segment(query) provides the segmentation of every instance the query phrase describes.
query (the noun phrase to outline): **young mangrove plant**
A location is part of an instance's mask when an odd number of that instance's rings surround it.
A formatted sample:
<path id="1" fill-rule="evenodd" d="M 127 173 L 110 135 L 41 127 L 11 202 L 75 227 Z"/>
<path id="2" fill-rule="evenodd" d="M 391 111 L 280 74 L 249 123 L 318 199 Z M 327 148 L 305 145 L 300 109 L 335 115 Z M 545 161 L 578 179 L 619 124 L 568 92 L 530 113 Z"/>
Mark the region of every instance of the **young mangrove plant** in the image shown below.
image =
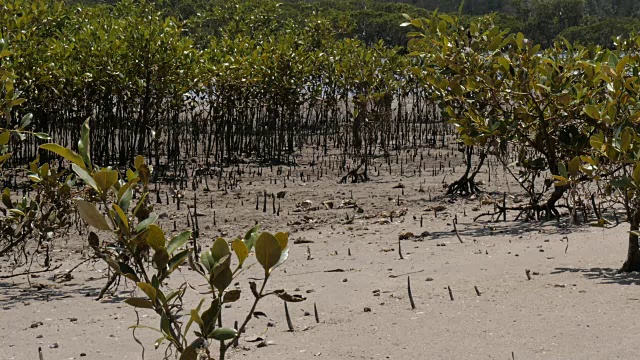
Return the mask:
<path id="1" fill-rule="evenodd" d="M 44 144 L 40 148 L 53 152 L 69 161 L 76 177 L 87 186 L 82 196 L 73 199 L 82 219 L 95 230 L 88 234 L 88 241 L 96 256 L 110 266 L 111 273 L 99 296 L 103 296 L 116 280 L 123 277 L 134 282 L 144 296 L 127 298 L 124 302 L 136 308 L 152 310 L 159 317 L 159 327 L 133 325 L 133 329 L 146 328 L 159 332 L 160 336 L 154 343 L 156 348 L 166 341 L 179 354 L 181 360 L 197 359 L 201 353 L 210 358 L 209 341 L 214 340 L 218 342 L 218 359 L 224 359 L 226 353 L 239 338 L 252 318 L 259 301 L 272 294 L 287 302 L 296 302 L 306 300 L 303 296 L 289 294 L 283 290 L 267 290 L 267 284 L 274 270 L 289 257 L 288 234 L 280 231 L 274 235 L 267 232 L 260 232 L 259 225 L 248 231 L 242 239 L 238 238 L 229 243 L 223 238 L 216 238 L 211 249 L 202 253 L 199 259 L 195 259 L 191 248 L 187 246 L 192 235 L 188 230 L 169 238 L 157 223 L 158 216 L 154 212 L 149 200 L 149 183 L 153 169 L 141 155 L 136 157 L 132 168 L 127 170 L 124 176 L 114 169 L 95 166 L 90 158 L 89 124 L 88 119 L 83 125 L 77 152 L 54 143 Z M 249 288 L 254 299 L 251 307 L 238 329 L 223 326 L 223 316 L 224 304 L 235 302 L 241 298 L 241 288 L 229 288 L 248 267 L 247 262 L 252 252 L 264 271 L 261 283 L 249 282 Z M 185 281 L 175 289 L 168 285 L 169 278 L 188 260 L 190 268 L 205 279 L 209 287 L 210 297 L 201 299 L 198 305 L 190 311 L 185 311 L 184 296 L 189 285 Z M 134 191 L 142 195 L 136 201 L 132 198 Z M 197 330 L 189 331 L 197 325 Z"/>

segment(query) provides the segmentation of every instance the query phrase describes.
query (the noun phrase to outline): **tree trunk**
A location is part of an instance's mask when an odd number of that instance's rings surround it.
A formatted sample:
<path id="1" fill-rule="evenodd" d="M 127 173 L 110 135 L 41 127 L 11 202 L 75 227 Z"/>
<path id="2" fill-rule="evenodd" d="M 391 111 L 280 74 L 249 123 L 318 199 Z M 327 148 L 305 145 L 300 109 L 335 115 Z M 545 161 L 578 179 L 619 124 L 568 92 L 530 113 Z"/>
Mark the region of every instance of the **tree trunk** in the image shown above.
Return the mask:
<path id="1" fill-rule="evenodd" d="M 473 148 L 468 145 L 465 149 L 466 158 L 466 170 L 462 177 L 448 186 L 447 195 L 459 194 L 463 196 L 469 196 L 480 192 L 480 190 L 476 184 L 475 177 L 479 172 L 485 161 L 487 155 L 483 150 L 479 156 L 478 163 L 472 173 L 471 171 L 472 167 L 472 162 Z"/>
<path id="2" fill-rule="evenodd" d="M 634 213 L 630 220 L 630 228 L 628 250 L 627 259 L 620 270 L 621 272 L 625 272 L 640 271 L 640 249 L 639 238 L 636 232 L 640 230 L 640 209 L 634 209 Z"/>

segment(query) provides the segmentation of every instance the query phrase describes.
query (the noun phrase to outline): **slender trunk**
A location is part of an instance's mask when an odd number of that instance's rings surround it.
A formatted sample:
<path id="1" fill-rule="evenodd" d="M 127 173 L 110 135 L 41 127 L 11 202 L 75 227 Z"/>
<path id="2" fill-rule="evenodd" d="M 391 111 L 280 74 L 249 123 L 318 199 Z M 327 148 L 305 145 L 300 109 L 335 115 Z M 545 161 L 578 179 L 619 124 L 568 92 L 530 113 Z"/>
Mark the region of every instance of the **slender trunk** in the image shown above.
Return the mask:
<path id="1" fill-rule="evenodd" d="M 628 250 L 627 258 L 620 271 L 625 272 L 640 271 L 640 249 L 639 238 L 637 234 L 640 229 L 640 209 L 633 209 L 633 215 L 629 218 L 630 224 L 630 228 Z"/>

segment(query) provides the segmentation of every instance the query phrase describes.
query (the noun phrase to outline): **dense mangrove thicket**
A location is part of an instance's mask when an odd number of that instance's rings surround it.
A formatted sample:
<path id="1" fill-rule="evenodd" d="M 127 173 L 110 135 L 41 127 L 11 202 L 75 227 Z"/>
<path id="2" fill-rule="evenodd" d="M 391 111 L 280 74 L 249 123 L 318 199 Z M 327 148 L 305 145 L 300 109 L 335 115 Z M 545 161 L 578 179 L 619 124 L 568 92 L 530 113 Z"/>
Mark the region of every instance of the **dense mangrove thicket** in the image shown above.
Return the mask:
<path id="1" fill-rule="evenodd" d="M 144 154 L 162 168 L 178 169 L 181 162 L 194 157 L 207 164 L 227 164 L 244 159 L 284 162 L 292 161 L 291 155 L 305 145 L 313 145 L 326 152 L 331 148 L 343 149 L 343 157 L 360 161 L 371 155 L 410 145 L 415 146 L 441 140 L 447 131 L 418 74 L 410 71 L 410 65 L 418 60 L 401 55 L 398 50 L 379 43 L 369 47 L 360 40 L 336 37 L 332 27 L 320 18 L 310 18 L 301 26 L 277 18 L 277 5 L 265 3 L 262 12 L 242 6 L 224 10 L 229 20 L 242 16 L 243 22 L 223 21 L 219 36 L 210 36 L 204 49 L 195 45 L 184 23 L 164 15 L 151 5 L 126 0 L 113 6 L 69 7 L 54 1 L 40 0 L 27 4 L 22 0 L 4 0 L 2 6 L 1 33 L 12 52 L 9 64 L 19 80 L 15 86 L 27 100 L 20 113 L 14 111 L 14 119 L 27 112 L 34 114 L 33 130 L 47 133 L 63 145 L 70 145 L 85 119 L 91 118 L 92 137 L 102 139 L 91 149 L 93 158 L 105 164 L 124 165 L 136 154 Z M 14 153 L 13 161 L 23 162 L 36 156 L 38 139 L 28 139 Z"/>
<path id="2" fill-rule="evenodd" d="M 529 205 L 512 207 L 528 219 L 559 218 L 562 199 L 575 220 L 579 211 L 588 219 L 586 211 L 593 211 L 598 219 L 594 226 L 605 226 L 615 204 L 622 208 L 630 224 L 628 255 L 622 271 L 640 270 L 639 232 L 640 222 L 640 136 L 637 131 L 640 115 L 640 87 L 637 80 L 640 75 L 640 36 L 634 34 L 614 39 L 615 48 L 608 49 L 595 46 L 585 47 L 561 41 L 546 49 L 528 39 L 521 33 L 513 34 L 498 28 L 488 19 L 474 22 L 468 27 L 461 26 L 458 19 L 445 14 L 424 19 L 411 19 L 405 24 L 419 30 L 412 35 L 410 46 L 414 54 L 428 59 L 418 70 L 425 73 L 435 98 L 439 100 L 456 126 L 462 142 L 498 159 L 529 196 Z M 463 194 L 475 191 L 472 175 L 466 174 L 455 185 Z M 611 204 L 606 208 L 597 205 L 596 197 Z M 508 209 L 504 206 L 497 206 L 500 214 Z"/>
<path id="3" fill-rule="evenodd" d="M 590 200 L 596 213 L 595 195 L 623 205 L 632 225 L 628 270 L 640 267 L 637 234 L 640 173 L 637 126 L 638 37 L 632 34 L 613 39 L 613 48 L 582 47 L 561 39 L 546 47 L 497 26 L 491 16 L 470 21 L 437 12 L 423 18 L 409 18 L 402 28 L 411 30 L 408 49 L 391 48 L 382 42 L 372 44 L 340 35 L 333 24 L 315 15 L 301 23 L 279 17 L 280 6 L 275 3 L 231 2 L 211 11 L 211 16 L 183 23 L 151 5 L 123 1 L 113 6 L 69 7 L 53 1 L 40 0 L 25 8 L 23 0 L 4 0 L 1 32 L 10 54 L 2 64 L 16 76 L 14 86 L 27 100 L 20 110 L 10 111 L 10 122 L 17 123 L 23 113 L 33 113 L 33 130 L 50 134 L 58 142 L 69 146 L 86 119 L 90 119 L 94 144 L 90 156 L 105 165 L 129 165 L 135 153 L 148 156 L 160 177 L 168 171 L 179 176 L 186 175 L 184 163 L 190 160 L 204 166 L 225 165 L 248 160 L 266 163 L 295 162 L 295 155 L 306 146 L 316 154 L 334 154 L 354 181 L 369 179 L 367 169 L 376 155 L 389 156 L 392 152 L 409 147 L 444 145 L 453 124 L 468 166 L 460 179 L 449 185 L 448 194 L 472 195 L 480 190 L 473 180 L 489 155 L 500 161 L 529 197 L 529 204 L 515 208 L 524 219 L 558 218 L 560 205 L 574 213 Z M 36 157 L 39 138 L 30 137 L 13 145 L 11 161 L 22 162 Z M 583 185 L 593 182 L 608 186 L 605 192 L 589 192 Z"/>

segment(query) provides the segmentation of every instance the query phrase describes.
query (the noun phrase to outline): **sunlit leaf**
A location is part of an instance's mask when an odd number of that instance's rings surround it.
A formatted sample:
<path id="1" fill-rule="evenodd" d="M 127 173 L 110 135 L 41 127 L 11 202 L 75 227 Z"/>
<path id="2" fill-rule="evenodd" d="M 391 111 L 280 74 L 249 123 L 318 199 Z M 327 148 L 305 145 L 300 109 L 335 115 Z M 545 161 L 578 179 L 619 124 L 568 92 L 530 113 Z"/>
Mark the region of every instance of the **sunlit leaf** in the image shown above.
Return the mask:
<path id="1" fill-rule="evenodd" d="M 265 274 L 269 274 L 271 270 L 278 262 L 280 258 L 282 252 L 280 244 L 276 238 L 271 234 L 267 232 L 263 232 L 258 238 L 255 244 L 255 249 L 256 257 L 258 261 L 262 266 L 265 271 Z"/>
<path id="2" fill-rule="evenodd" d="M 111 230 L 107 222 L 104 217 L 97 209 L 93 204 L 84 200 L 80 199 L 74 199 L 74 202 L 78 208 L 79 213 L 82 218 L 86 223 L 95 228 L 101 230 Z"/>

